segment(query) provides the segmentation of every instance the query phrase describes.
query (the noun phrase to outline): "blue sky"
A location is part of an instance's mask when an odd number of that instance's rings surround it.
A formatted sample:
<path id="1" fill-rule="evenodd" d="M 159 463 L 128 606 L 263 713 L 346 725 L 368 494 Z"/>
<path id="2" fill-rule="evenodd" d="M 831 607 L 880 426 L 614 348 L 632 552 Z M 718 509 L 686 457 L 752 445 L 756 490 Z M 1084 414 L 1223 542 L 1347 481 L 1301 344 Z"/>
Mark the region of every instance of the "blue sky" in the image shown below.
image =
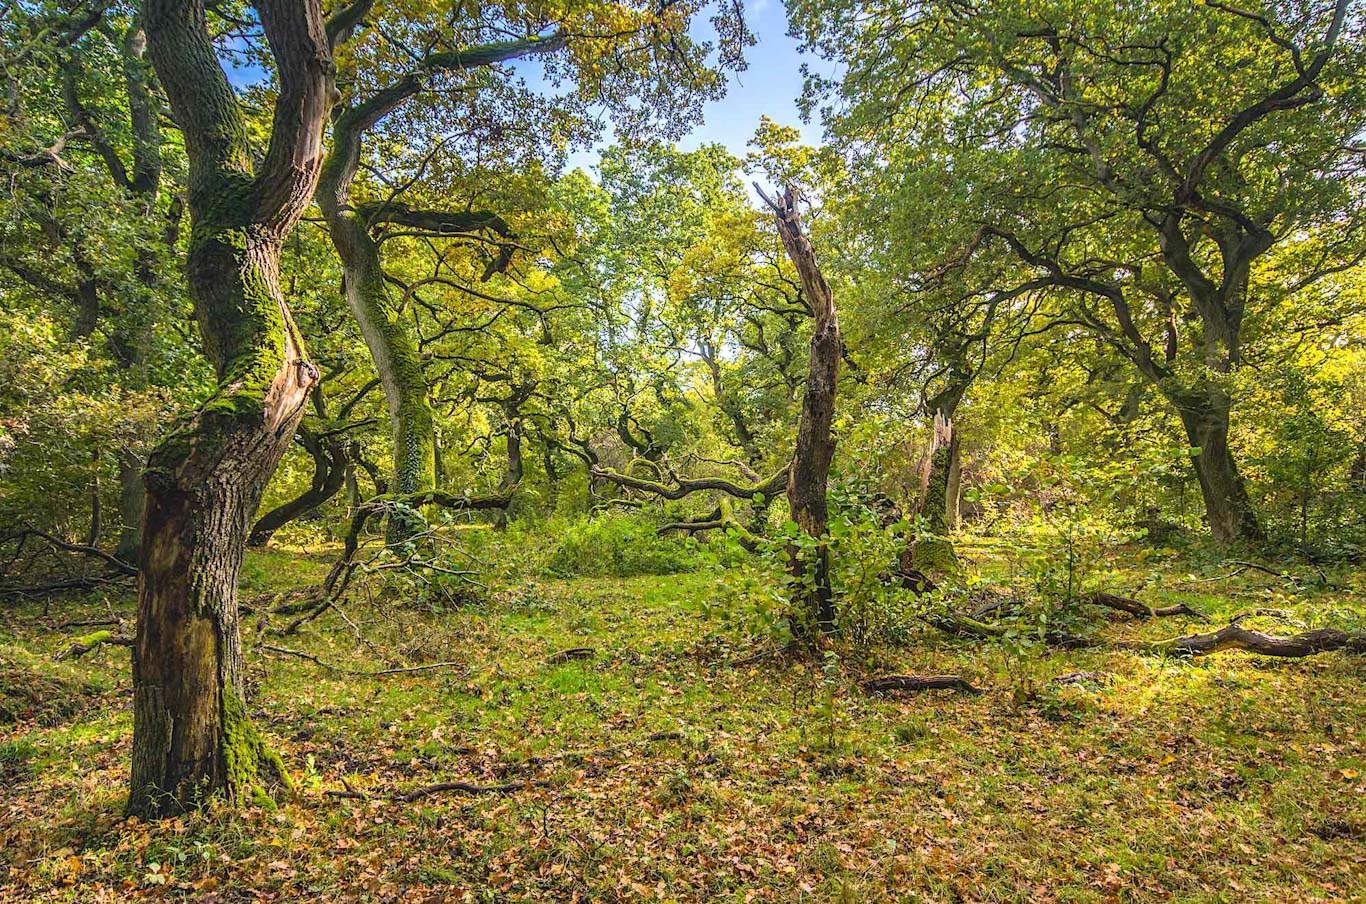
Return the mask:
<path id="1" fill-rule="evenodd" d="M 681 149 L 690 150 L 707 143 L 721 143 L 735 156 L 743 158 L 747 151 L 747 144 L 765 115 L 782 125 L 796 126 L 801 130 L 805 143 L 820 144 L 820 127 L 802 123 L 796 103 L 804 85 L 800 69 L 804 60 L 823 73 L 829 64 L 798 54 L 798 41 L 787 34 L 788 26 L 783 0 L 748 0 L 745 5 L 745 19 L 758 42 L 745 53 L 748 67 L 744 72 L 730 74 L 725 98 L 706 104 L 702 121 L 677 144 Z M 592 171 L 600 159 L 600 150 L 612 141 L 610 126 L 596 147 L 576 150 L 569 155 L 567 170 L 579 167 Z M 512 67 L 534 88 L 550 91 L 562 90 L 542 81 L 540 65 L 533 59 L 515 62 Z M 704 14 L 693 26 L 693 36 L 701 40 L 710 40 L 713 34 Z"/>
<path id="2" fill-rule="evenodd" d="M 820 144 L 820 124 L 802 124 L 796 103 L 802 91 L 801 63 L 805 60 L 820 73 L 826 68 L 822 61 L 798 54 L 798 41 L 789 36 L 785 7 L 782 0 L 749 0 L 745 9 L 746 20 L 758 43 L 746 51 L 748 67 L 744 72 L 730 74 L 726 97 L 706 105 L 702 122 L 678 144 L 688 151 L 706 143 L 722 143 L 736 156 L 743 157 L 747 151 L 747 144 L 765 115 L 782 125 L 798 126 L 807 144 Z M 594 150 L 576 152 L 570 159 L 570 167 L 595 165 L 600 155 Z"/>

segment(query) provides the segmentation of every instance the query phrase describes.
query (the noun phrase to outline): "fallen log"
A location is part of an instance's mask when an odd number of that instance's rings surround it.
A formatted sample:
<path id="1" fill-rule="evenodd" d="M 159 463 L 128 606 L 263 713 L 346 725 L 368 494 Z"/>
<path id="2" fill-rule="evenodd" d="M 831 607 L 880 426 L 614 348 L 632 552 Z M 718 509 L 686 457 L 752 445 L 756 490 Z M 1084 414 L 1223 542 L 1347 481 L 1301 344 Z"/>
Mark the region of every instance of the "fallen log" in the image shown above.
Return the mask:
<path id="1" fill-rule="evenodd" d="M 1177 655 L 1202 656 L 1229 650 L 1240 650 L 1266 656 L 1289 658 L 1301 658 L 1319 653 L 1339 650 L 1356 653 L 1366 653 L 1366 635 L 1354 634 L 1331 628 L 1313 630 L 1290 636 L 1279 636 L 1246 629 L 1235 623 L 1213 632 L 1173 638 L 1161 641 L 1126 643 L 1118 645 L 1121 649 Z"/>
<path id="2" fill-rule="evenodd" d="M 892 675 L 867 680 L 861 683 L 861 688 L 867 693 L 914 692 L 925 690 L 942 689 L 959 690 L 972 695 L 982 694 L 983 690 L 976 687 L 960 676 L 949 675 L 916 676 L 906 675 Z"/>

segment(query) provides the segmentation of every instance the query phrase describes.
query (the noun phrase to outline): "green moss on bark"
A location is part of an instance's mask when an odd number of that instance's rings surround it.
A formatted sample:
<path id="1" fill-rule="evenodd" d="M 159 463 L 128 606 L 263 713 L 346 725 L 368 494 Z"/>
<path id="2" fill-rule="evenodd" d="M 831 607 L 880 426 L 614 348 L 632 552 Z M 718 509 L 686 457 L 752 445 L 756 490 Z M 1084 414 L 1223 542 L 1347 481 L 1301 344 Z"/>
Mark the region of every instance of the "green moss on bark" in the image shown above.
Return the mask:
<path id="1" fill-rule="evenodd" d="M 257 805 L 273 809 L 276 801 L 270 792 L 271 785 L 281 788 L 288 794 L 292 794 L 293 786 L 282 759 L 265 741 L 251 720 L 241 697 L 229 682 L 223 687 L 222 718 L 223 756 L 228 794 L 232 798 L 241 800 L 250 799 Z"/>

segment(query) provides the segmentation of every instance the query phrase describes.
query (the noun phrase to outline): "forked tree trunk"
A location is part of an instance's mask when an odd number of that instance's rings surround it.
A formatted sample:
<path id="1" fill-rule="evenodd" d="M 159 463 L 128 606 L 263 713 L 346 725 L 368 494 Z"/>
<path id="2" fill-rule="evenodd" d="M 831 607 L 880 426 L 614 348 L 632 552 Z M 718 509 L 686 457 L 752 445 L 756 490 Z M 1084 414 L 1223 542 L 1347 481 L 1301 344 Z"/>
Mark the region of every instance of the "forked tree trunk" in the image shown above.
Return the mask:
<path id="1" fill-rule="evenodd" d="M 150 818 L 174 812 L 220 792 L 233 801 L 256 797 L 287 775 L 248 717 L 236 593 L 247 530 L 266 484 L 291 440 L 318 371 L 309 363 L 279 286 L 280 245 L 310 200 L 321 161 L 321 133 L 333 92 L 331 55 L 318 0 L 258 0 L 256 7 L 277 64 L 279 91 L 270 144 L 256 173 L 244 112 L 215 55 L 201 0 L 147 0 L 144 10 L 150 53 L 185 138 L 190 165 L 189 196 L 192 226 L 187 273 L 205 352 L 216 368 L 219 387 L 193 418 L 163 438 L 148 460 L 134 665 L 134 732 L 128 813 Z"/>
<path id="2" fill-rule="evenodd" d="M 373 359 L 386 396 L 393 438 L 394 478 L 391 490 L 404 496 L 436 488 L 436 447 L 435 420 L 417 338 L 413 329 L 400 316 L 384 273 L 380 247 L 370 230 L 381 222 L 401 222 L 418 232 L 437 237 L 506 226 L 496 216 L 466 212 L 412 211 L 393 197 L 381 204 L 358 205 L 350 195 L 361 162 L 363 138 L 375 125 L 424 89 L 435 72 L 466 70 L 563 48 L 566 37 L 558 33 L 468 47 L 459 51 L 436 51 L 419 61 L 413 72 L 398 76 L 364 100 L 350 102 L 334 119 L 332 148 L 323 167 L 317 200 L 343 267 L 346 299 Z"/>
<path id="3" fill-rule="evenodd" d="M 760 193 L 773 211 L 781 241 L 800 278 L 801 284 L 815 321 L 810 347 L 808 375 L 803 399 L 793 461 L 790 466 L 787 495 L 791 516 L 802 531 L 814 541 L 806 554 L 798 544 L 788 546 L 789 568 L 794 583 L 793 618 L 794 636 L 808 635 L 813 627 L 824 633 L 834 633 L 838 623 L 831 582 L 827 529 L 827 483 L 835 446 L 832 427 L 842 346 L 833 294 L 821 272 L 813 247 L 802 232 L 795 193 L 789 188 L 777 202 Z"/>

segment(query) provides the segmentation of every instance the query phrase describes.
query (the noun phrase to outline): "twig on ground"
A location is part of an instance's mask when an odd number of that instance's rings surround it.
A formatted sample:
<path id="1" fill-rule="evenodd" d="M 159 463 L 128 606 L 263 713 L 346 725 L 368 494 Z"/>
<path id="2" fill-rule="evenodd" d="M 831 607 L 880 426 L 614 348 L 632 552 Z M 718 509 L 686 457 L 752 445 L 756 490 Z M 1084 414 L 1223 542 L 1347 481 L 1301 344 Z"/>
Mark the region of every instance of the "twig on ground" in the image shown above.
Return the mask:
<path id="1" fill-rule="evenodd" d="M 465 666 L 464 662 L 449 661 L 406 667 L 398 667 L 375 670 L 352 669 L 334 665 L 306 652 L 267 644 L 260 644 L 259 648 L 278 654 L 307 660 L 331 672 L 362 677 L 378 677 L 390 675 L 413 673 L 434 670 L 444 668 Z"/>
<path id="2" fill-rule="evenodd" d="M 550 656 L 545 660 L 547 664 L 554 665 L 567 663 L 571 661 L 591 659 L 595 654 L 595 648 L 589 647 L 575 647 L 558 652 Z"/>
<path id="3" fill-rule="evenodd" d="M 866 680 L 860 685 L 866 693 L 912 692 L 935 689 L 959 690 L 972 695 L 982 694 L 983 690 L 978 688 L 959 676 L 950 675 L 917 676 L 901 675 L 893 675 Z"/>

